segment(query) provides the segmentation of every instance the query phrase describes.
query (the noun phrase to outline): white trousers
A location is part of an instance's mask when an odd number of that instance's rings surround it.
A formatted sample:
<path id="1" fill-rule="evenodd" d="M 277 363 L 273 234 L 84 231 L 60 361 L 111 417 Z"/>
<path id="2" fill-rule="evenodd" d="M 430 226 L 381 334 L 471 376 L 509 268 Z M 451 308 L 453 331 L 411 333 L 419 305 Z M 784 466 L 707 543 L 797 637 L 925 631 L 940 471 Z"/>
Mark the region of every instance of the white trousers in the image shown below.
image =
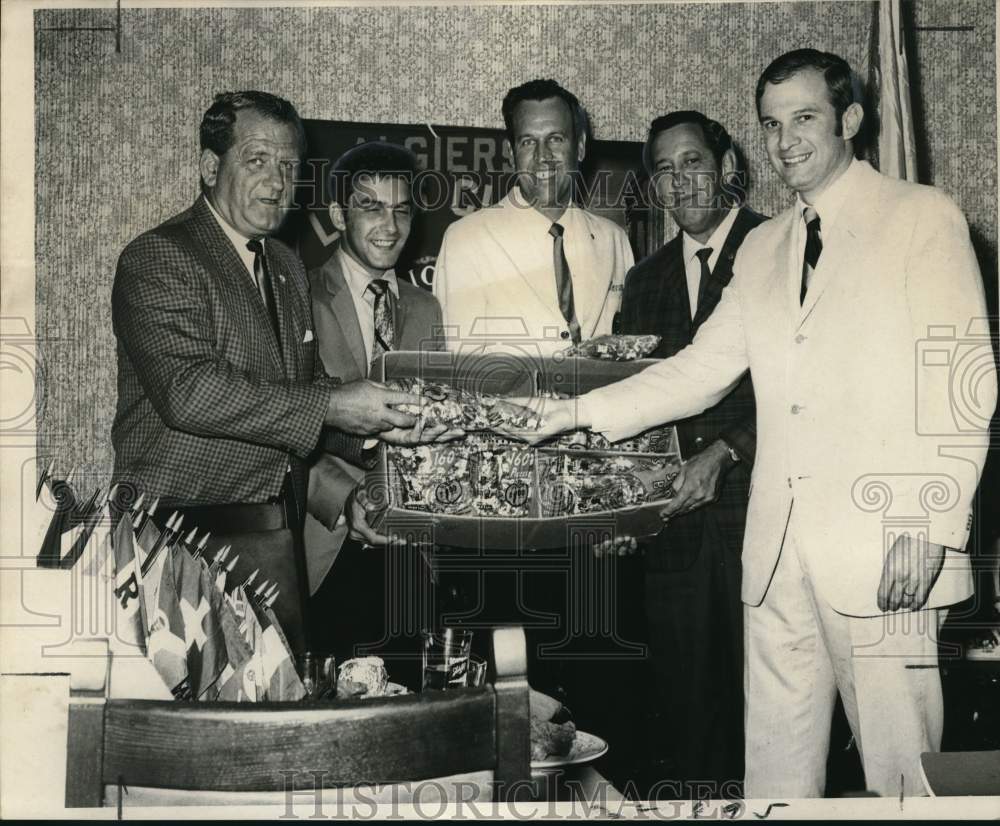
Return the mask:
<path id="1" fill-rule="evenodd" d="M 853 617 L 837 613 L 814 592 L 793 511 L 792 518 L 772 582 L 760 607 L 745 606 L 746 794 L 747 799 L 815 797 L 823 796 L 833 708 L 838 690 L 862 759 L 867 788 L 884 796 L 924 795 L 919 764 L 920 753 L 939 750 L 943 719 L 943 704 L 937 652 L 937 635 L 947 609 L 906 612 L 874 617 Z"/>

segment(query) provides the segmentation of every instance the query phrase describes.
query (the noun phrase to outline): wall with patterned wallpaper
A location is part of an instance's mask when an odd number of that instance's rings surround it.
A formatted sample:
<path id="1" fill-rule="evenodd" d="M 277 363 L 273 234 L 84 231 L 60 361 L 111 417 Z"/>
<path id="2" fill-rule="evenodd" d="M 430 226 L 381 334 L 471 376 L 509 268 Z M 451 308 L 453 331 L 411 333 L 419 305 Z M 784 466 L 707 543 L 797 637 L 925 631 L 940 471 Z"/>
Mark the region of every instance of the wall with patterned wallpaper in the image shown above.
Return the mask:
<path id="1" fill-rule="evenodd" d="M 111 468 L 110 430 L 115 400 L 115 355 L 109 304 L 116 255 L 131 238 L 190 204 L 197 192 L 197 126 L 215 91 L 259 87 L 293 100 L 304 117 L 400 123 L 425 122 L 484 127 L 502 126 L 498 103 L 507 88 L 535 76 L 553 76 L 574 90 L 591 113 L 596 137 L 642 141 L 651 115 L 675 108 L 699 108 L 726 123 L 745 149 L 752 178 L 751 201 L 760 210 L 777 212 L 789 199 L 766 164 L 755 120 L 752 86 L 765 64 L 786 49 L 808 45 L 837 52 L 864 71 L 874 6 L 869 2 L 587 5 L 441 7 L 122 9 L 121 54 L 108 33 L 46 30 L 52 27 L 113 25 L 113 9 L 41 10 L 35 20 L 37 334 L 44 343 L 44 390 L 40 402 L 40 449 L 105 479 Z M 908 8 L 921 119 L 921 162 L 928 179 L 952 194 L 968 215 L 984 264 L 996 275 L 997 218 L 995 12 L 992 0 L 919 0 Z M 943 31 L 938 26 L 972 26 L 971 30 Z"/>

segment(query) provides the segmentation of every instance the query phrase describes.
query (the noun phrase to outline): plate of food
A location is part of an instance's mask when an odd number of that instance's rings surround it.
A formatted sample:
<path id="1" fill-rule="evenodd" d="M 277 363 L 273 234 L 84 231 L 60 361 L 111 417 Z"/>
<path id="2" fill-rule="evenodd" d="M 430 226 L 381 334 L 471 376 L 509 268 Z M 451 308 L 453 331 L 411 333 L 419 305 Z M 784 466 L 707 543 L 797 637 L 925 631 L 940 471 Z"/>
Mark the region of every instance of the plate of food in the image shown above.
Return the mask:
<path id="1" fill-rule="evenodd" d="M 531 688 L 529 696 L 531 740 L 531 768 L 534 773 L 542 773 L 563 767 L 582 764 L 597 759 L 608 751 L 608 743 L 601 738 L 576 729 L 569 711 L 557 700 Z"/>
<path id="2" fill-rule="evenodd" d="M 532 760 L 530 765 L 533 772 L 537 772 L 587 763 L 597 759 L 604 755 L 609 749 L 608 743 L 600 737 L 583 731 L 577 730 L 569 750 L 564 756 L 548 755 L 542 760 Z"/>

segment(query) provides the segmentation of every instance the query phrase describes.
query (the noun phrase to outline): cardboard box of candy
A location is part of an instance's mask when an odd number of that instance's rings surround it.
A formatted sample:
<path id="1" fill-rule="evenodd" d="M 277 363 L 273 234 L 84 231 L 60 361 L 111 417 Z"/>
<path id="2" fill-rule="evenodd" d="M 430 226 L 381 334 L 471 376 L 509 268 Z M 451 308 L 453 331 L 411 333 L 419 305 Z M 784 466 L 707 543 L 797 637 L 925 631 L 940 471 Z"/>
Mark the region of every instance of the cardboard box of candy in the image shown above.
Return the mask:
<path id="1" fill-rule="evenodd" d="M 582 431 L 566 435 L 536 448 L 496 433 L 495 427 L 531 428 L 533 420 L 523 409 L 503 401 L 506 396 L 575 396 L 637 372 L 653 362 L 646 360 L 613 362 L 580 357 L 394 351 L 385 355 L 374 374 L 381 380 L 419 393 L 428 401 L 423 413 L 429 422 L 461 423 L 468 435 L 459 441 L 408 448 L 386 446 L 377 469 L 366 480 L 369 498 L 383 506 L 375 524 L 380 531 L 415 541 L 470 548 L 537 549 L 568 547 L 582 539 L 591 543 L 616 535 L 647 536 L 658 532 L 663 524 L 657 513 L 672 493 L 670 484 L 682 464 L 675 427 L 660 427 L 614 445 L 599 435 Z"/>

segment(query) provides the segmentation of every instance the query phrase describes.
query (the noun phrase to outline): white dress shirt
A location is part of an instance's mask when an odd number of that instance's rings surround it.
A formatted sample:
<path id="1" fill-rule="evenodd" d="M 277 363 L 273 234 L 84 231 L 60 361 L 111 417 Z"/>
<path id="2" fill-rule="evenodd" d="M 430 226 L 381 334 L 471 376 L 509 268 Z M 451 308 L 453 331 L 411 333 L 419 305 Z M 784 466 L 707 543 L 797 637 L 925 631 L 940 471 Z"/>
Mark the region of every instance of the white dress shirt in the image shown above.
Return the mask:
<path id="1" fill-rule="evenodd" d="M 236 230 L 225 221 L 213 206 L 209 198 L 204 199 L 210 211 L 231 243 L 247 270 L 255 290 L 259 290 L 254 269 L 254 253 L 247 248 L 247 244 L 251 239 Z M 266 237 L 259 238 L 262 244 L 266 244 Z"/>
<path id="2" fill-rule="evenodd" d="M 354 303 L 358 321 L 362 334 L 366 353 L 370 363 L 374 345 L 374 308 L 375 294 L 367 288 L 374 278 L 355 259 L 345 252 L 341 246 L 335 254 L 339 256 L 339 262 Z M 399 289 L 394 270 L 387 270 L 381 276 L 388 284 L 389 289 L 398 301 Z"/>
<path id="3" fill-rule="evenodd" d="M 706 247 L 711 248 L 712 252 L 708 259 L 708 266 L 709 272 L 713 272 L 722 249 L 739 212 L 739 207 L 732 207 L 726 216 L 707 241 L 703 244 L 690 236 L 686 232 L 682 232 L 682 249 L 684 258 L 687 287 L 690 306 L 690 315 L 692 319 L 696 316 L 701 277 L 701 263 L 697 256 L 697 252 Z"/>
<path id="4" fill-rule="evenodd" d="M 817 197 L 815 204 L 807 204 L 797 192 L 795 206 L 799 220 L 793 221 L 792 230 L 794 234 L 792 248 L 793 256 L 790 262 L 791 276 L 797 283 L 801 283 L 807 233 L 807 228 L 802 212 L 810 205 L 820 218 L 820 237 L 834 228 L 852 191 L 856 186 L 858 177 L 864 173 L 857 158 L 852 158 L 850 165 L 832 184 Z M 823 272 L 818 269 L 811 275 L 810 286 L 816 285 L 817 272 Z"/>

